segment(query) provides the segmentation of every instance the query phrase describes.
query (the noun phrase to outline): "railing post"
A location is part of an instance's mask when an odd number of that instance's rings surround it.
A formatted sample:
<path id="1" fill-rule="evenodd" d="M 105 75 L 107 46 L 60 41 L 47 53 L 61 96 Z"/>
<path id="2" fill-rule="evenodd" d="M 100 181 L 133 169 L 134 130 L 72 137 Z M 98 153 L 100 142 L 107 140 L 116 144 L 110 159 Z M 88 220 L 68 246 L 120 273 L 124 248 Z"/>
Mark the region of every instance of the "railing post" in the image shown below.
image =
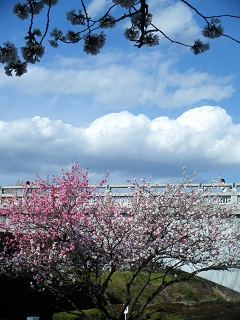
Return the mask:
<path id="1" fill-rule="evenodd" d="M 109 185 L 106 186 L 106 190 L 107 194 L 109 192 L 111 192 L 111 186 Z"/>
<path id="2" fill-rule="evenodd" d="M 235 183 L 233 183 L 233 185 L 231 197 L 231 204 L 235 204 L 234 205 L 238 204 L 238 200 L 237 189 Z"/>

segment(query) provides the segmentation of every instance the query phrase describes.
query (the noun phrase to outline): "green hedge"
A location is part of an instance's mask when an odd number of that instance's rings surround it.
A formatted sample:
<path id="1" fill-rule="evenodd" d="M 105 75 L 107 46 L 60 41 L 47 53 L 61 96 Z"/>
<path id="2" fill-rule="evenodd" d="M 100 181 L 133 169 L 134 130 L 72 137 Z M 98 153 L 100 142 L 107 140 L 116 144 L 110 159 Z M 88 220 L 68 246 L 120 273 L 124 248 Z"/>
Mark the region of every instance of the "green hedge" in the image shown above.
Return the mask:
<path id="1" fill-rule="evenodd" d="M 90 309 L 86 310 L 82 310 L 82 312 L 77 311 L 61 312 L 57 313 L 53 315 L 52 320 L 101 320 L 105 319 L 103 315 L 96 309 Z M 158 319 L 167 320 L 183 320 L 186 318 L 179 316 L 181 315 L 164 315 L 163 317 L 162 313 L 157 312 L 149 317 L 147 318 L 150 320 L 160 320 Z"/>
<path id="2" fill-rule="evenodd" d="M 104 318 L 100 311 L 96 309 L 89 309 L 85 310 L 82 310 L 82 312 L 77 311 L 61 312 L 57 313 L 52 316 L 52 320 L 93 320 L 99 320 L 104 319 Z"/>

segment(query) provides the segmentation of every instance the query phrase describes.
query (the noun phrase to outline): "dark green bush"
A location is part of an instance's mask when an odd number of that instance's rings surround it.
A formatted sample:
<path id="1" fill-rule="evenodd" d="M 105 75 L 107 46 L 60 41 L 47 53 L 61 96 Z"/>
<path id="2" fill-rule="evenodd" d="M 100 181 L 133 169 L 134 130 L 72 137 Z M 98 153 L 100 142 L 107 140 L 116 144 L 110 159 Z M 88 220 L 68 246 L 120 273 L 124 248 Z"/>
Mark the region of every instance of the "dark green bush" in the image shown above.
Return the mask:
<path id="1" fill-rule="evenodd" d="M 104 319 L 104 318 L 100 311 L 96 309 L 89 309 L 85 310 L 79 311 L 60 312 L 53 315 L 52 320 L 99 320 Z"/>

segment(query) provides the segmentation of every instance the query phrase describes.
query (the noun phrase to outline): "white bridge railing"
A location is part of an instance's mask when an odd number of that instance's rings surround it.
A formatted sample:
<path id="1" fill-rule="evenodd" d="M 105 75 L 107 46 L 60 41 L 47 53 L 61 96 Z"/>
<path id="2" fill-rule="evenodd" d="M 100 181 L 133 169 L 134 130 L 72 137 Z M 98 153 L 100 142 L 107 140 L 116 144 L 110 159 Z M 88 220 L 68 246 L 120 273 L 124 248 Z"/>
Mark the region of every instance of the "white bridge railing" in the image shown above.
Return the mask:
<path id="1" fill-rule="evenodd" d="M 213 189 L 211 193 L 208 194 L 208 200 L 218 195 L 221 204 L 228 206 L 235 205 L 237 210 L 237 214 L 240 218 L 240 183 L 225 183 L 224 186 L 226 192 L 224 192 L 220 189 L 218 185 L 213 186 Z M 131 189 L 135 186 L 130 185 L 106 185 L 99 187 L 97 187 L 97 191 L 102 192 L 111 192 L 114 198 L 123 203 L 127 204 L 130 200 Z M 0 209 L 2 204 L 6 199 L 11 197 L 16 193 L 18 198 L 22 197 L 24 186 L 2 186 L 0 189 Z M 203 190 L 207 190 L 212 187 L 212 184 L 190 184 L 186 186 L 186 190 L 191 190 L 193 189 L 199 191 Z M 151 185 L 151 189 L 156 189 L 160 192 L 166 188 L 166 184 Z M 36 186 L 32 186 L 26 185 L 30 193 L 32 189 L 33 190 L 39 188 Z M 89 185 L 89 188 L 97 186 Z"/>

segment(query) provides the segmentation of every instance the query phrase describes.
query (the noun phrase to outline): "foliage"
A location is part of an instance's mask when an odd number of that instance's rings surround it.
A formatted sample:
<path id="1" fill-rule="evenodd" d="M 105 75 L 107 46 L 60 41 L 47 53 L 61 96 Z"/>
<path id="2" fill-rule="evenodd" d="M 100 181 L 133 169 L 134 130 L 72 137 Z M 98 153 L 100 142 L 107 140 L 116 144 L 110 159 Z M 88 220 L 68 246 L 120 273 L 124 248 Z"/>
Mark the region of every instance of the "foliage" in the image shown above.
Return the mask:
<path id="1" fill-rule="evenodd" d="M 146 314 L 146 319 L 153 320 L 216 320 L 227 320 L 225 319 L 237 320 L 239 319 L 240 305 L 239 301 L 231 302 L 216 302 L 212 301 L 210 302 L 204 302 L 188 305 L 180 303 L 162 303 L 158 305 L 150 306 L 152 307 L 147 309 L 149 310 L 154 308 L 157 311 L 153 314 L 149 315 Z M 72 318 L 61 318 L 61 315 L 68 315 L 65 313 L 58 313 L 53 316 L 53 320 L 69 320 Z"/>
<path id="2" fill-rule="evenodd" d="M 109 0 L 107 4 L 107 8 L 102 15 L 93 20 L 89 15 L 88 10 L 88 5 L 91 5 L 87 1 L 81 0 L 79 9 L 73 9 L 66 13 L 66 18 L 72 26 L 73 29 L 69 30 L 65 33 L 57 27 L 50 31 L 50 25 L 51 15 L 55 8 L 61 5 L 57 0 L 25 0 L 14 5 L 13 13 L 22 20 L 29 20 L 29 26 L 25 40 L 25 44 L 21 49 L 22 60 L 18 55 L 18 51 L 14 44 L 6 41 L 0 48 L 0 62 L 5 65 L 5 73 L 10 76 L 15 72 L 16 76 L 20 76 L 27 72 L 27 64 L 39 62 L 45 52 L 45 46 L 44 41 L 49 33 L 51 40 L 49 40 L 50 45 L 57 48 L 59 43 L 74 44 L 83 41 L 84 51 L 89 54 L 96 55 L 104 45 L 106 41 L 106 34 L 105 30 L 113 28 L 119 23 L 124 20 L 128 20 L 129 26 L 124 29 L 124 36 L 131 41 L 139 48 L 143 46 L 153 46 L 158 45 L 161 37 L 168 39 L 172 43 L 188 47 L 196 54 L 202 53 L 209 49 L 209 43 L 203 43 L 199 38 L 192 44 L 183 43 L 171 38 L 155 25 L 152 23 L 153 14 L 151 11 L 151 3 L 147 0 Z M 228 14 L 208 16 L 204 15 L 188 2 L 184 0 L 180 0 L 183 4 L 187 6 L 202 19 L 204 24 L 202 33 L 205 38 L 213 39 L 224 36 L 238 43 L 238 40 L 225 33 L 221 21 L 221 17 L 235 19 L 240 17 Z M 45 16 L 46 22 L 44 26 L 40 28 L 38 17 L 40 14 Z"/>
<path id="3" fill-rule="evenodd" d="M 79 318 L 79 314 L 81 314 L 77 311 L 75 312 L 60 312 L 53 315 L 52 320 L 78 320 Z"/>
<path id="4" fill-rule="evenodd" d="M 82 311 L 85 313 L 81 314 L 81 313 L 77 311 L 69 312 L 63 312 L 55 313 L 52 318 L 52 320 L 88 320 L 86 319 L 93 320 L 99 320 L 103 319 L 103 318 L 97 309 L 88 309 L 90 310 L 86 310 Z M 172 315 L 168 315 L 163 318 L 166 320 L 186 320 L 180 316 Z M 162 317 L 160 313 L 156 312 L 155 313 L 147 318 L 150 320 L 155 320 L 162 319 Z"/>
<path id="5" fill-rule="evenodd" d="M 103 315 L 96 309 L 86 309 L 88 310 L 83 310 L 80 312 L 76 310 L 77 311 L 67 312 L 60 312 L 53 315 L 52 320 L 93 320 L 99 320 L 103 319 Z"/>
<path id="6" fill-rule="evenodd" d="M 89 187 L 88 172 L 83 171 L 76 162 L 70 170 L 62 170 L 62 176 L 44 180 L 39 178 L 31 192 L 31 186 L 24 188 L 22 199 L 14 195 L 2 207 L 2 229 L 13 234 L 5 238 L 3 251 L 0 256 L 2 274 L 27 274 L 33 277 L 31 285 L 37 289 L 51 291 L 61 298 L 70 292 L 84 287 L 95 305 L 107 319 L 120 319 L 128 306 L 128 320 L 140 319 L 145 309 L 159 293 L 172 284 L 187 280 L 202 270 L 221 270 L 238 266 L 240 248 L 239 233 L 234 224 L 235 208 L 227 208 L 219 203 L 219 198 L 210 199 L 208 196 L 211 189 L 199 191 L 190 187 L 193 178 L 186 175 L 179 184 L 168 184 L 162 192 L 145 180 L 139 185 L 135 179 L 129 183 L 129 195 L 123 199 L 110 192 L 100 192 L 98 187 Z M 112 298 L 111 291 L 115 275 L 122 270 L 127 270 L 122 295 L 121 308 L 116 310 L 114 306 L 115 302 Z M 193 271 L 189 274 L 177 272 L 184 265 L 191 266 Z M 146 288 L 152 288 L 145 297 Z M 106 183 L 104 178 L 99 187 Z M 157 285 L 151 286 L 154 281 Z"/>
<path id="7" fill-rule="evenodd" d="M 151 316 L 150 320 L 212 320 L 227 320 L 225 319 L 238 320 L 239 316 L 240 306 L 239 301 L 235 302 L 214 302 L 204 302 L 188 305 L 178 303 L 174 304 L 165 304 L 159 305 L 159 310 L 154 315 L 154 317 Z"/>

